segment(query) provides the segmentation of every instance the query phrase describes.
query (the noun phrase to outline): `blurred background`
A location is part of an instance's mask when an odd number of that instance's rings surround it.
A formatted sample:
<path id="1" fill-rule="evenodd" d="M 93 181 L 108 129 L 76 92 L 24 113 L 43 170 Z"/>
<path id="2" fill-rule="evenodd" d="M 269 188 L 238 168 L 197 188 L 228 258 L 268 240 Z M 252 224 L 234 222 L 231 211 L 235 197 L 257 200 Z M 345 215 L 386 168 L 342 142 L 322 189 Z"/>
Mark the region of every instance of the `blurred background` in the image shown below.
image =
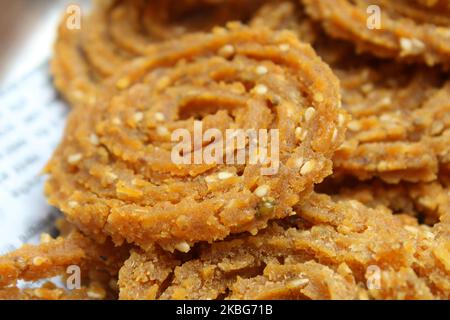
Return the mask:
<path id="1" fill-rule="evenodd" d="M 54 221 L 59 214 L 57 210 L 49 206 L 43 194 L 44 177 L 41 172 L 60 139 L 69 108 L 60 98 L 53 86 L 49 70 L 49 63 L 59 21 L 70 4 L 79 4 L 83 15 L 89 8 L 90 0 L 0 0 L 0 39 L 1 43 L 0 50 L 0 254 L 11 251 L 25 242 L 38 242 L 40 232 L 52 232 Z"/>
<path id="2" fill-rule="evenodd" d="M 57 24 L 62 14 L 69 4 L 79 4 L 83 11 L 88 9 L 89 5 L 88 0 L 0 0 L 0 6 L 2 9 L 0 12 L 0 52 L 0 88 L 7 86 L 12 84 L 50 57 Z"/>

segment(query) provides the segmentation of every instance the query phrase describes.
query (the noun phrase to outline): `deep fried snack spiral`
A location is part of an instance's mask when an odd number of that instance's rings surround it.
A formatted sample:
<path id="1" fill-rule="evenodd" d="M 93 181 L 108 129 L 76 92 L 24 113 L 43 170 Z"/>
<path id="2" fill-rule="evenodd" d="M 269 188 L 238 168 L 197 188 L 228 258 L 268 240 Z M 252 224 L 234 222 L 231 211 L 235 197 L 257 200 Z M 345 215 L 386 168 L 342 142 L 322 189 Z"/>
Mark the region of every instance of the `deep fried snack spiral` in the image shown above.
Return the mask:
<path id="1" fill-rule="evenodd" d="M 341 81 L 344 108 L 352 115 L 353 119 L 350 123 L 346 141 L 333 158 L 337 174 L 348 174 L 364 179 L 379 177 L 392 184 L 402 180 L 413 182 L 430 181 L 436 179 L 439 168 L 448 170 L 450 162 L 450 151 L 448 141 L 450 141 L 450 84 L 445 82 L 445 77 L 434 70 L 408 68 L 388 63 L 376 63 L 355 67 L 333 68 Z"/>
<path id="2" fill-rule="evenodd" d="M 358 0 L 354 1 L 344 0 L 303 0 L 311 17 L 321 22 L 327 32 L 334 37 L 351 41 L 360 50 L 381 57 L 395 58 L 404 61 L 417 61 L 432 66 L 438 64 L 442 64 L 448 67 L 450 63 L 450 8 L 447 1 L 442 1 L 441 5 L 427 6 L 415 4 L 408 0 L 398 0 L 394 1 L 386 0 Z M 380 26 L 371 26 L 371 15 L 379 14 L 372 8 L 380 8 Z"/>
<path id="3" fill-rule="evenodd" d="M 297 215 L 285 221 L 272 224 L 255 236 L 244 236 L 207 245 L 202 243 L 189 255 L 174 255 L 155 248 L 149 252 L 133 251 L 119 274 L 120 299 L 323 299 L 418 299 L 449 298 L 450 277 L 448 249 L 449 240 L 435 233 L 431 227 L 417 225 L 405 227 L 401 219 L 385 208 L 371 209 L 354 200 L 336 201 L 327 196 L 314 194 L 307 203 L 297 208 Z M 375 266 L 379 274 L 379 286 L 375 288 L 369 286 L 370 272 Z"/>
<path id="4" fill-rule="evenodd" d="M 366 55 L 356 55 L 352 47 L 341 41 L 330 39 L 312 25 L 308 18 L 304 16 L 302 6 L 289 2 L 277 5 L 267 4 L 257 13 L 251 23 L 258 25 L 260 21 L 266 21 L 269 26 L 277 30 L 287 28 L 295 32 L 300 38 L 311 42 L 316 51 L 331 67 L 340 80 L 343 100 L 343 108 L 349 111 L 353 119 L 349 124 L 346 141 L 336 153 L 333 160 L 335 175 L 352 175 L 364 180 L 378 177 L 390 183 L 396 183 L 402 180 L 413 182 L 428 182 L 436 179 L 438 169 L 449 170 L 450 158 L 450 85 L 448 81 L 448 75 L 435 68 L 407 66 L 387 61 L 381 61 Z"/>
<path id="5" fill-rule="evenodd" d="M 315 54 L 310 46 L 300 43 L 291 32 L 273 32 L 266 29 L 254 29 L 231 23 L 228 30 L 221 28 L 210 34 L 195 34 L 161 46 L 158 54 L 138 61 L 130 65 L 111 80 L 103 98 L 96 105 L 84 110 L 76 111 L 70 116 L 64 139 L 48 166 L 49 179 L 46 188 L 50 202 L 62 210 L 69 220 L 85 232 L 98 237 L 109 235 L 119 244 L 124 240 L 146 248 L 155 241 L 169 250 L 187 251 L 194 242 L 221 240 L 232 233 L 247 231 L 254 233 L 266 226 L 269 220 L 293 215 L 292 207 L 308 195 L 314 185 L 331 173 L 331 155 L 344 139 L 346 122 L 345 112 L 341 110 L 338 83 L 331 71 Z M 213 127 L 224 133 L 226 129 L 279 129 L 279 170 L 273 175 L 262 175 L 260 164 L 217 165 L 213 164 L 176 164 L 172 161 L 171 152 L 175 144 L 171 139 L 171 132 L 182 127 L 192 132 L 197 119 L 201 121 L 204 131 Z"/>
<path id="6" fill-rule="evenodd" d="M 222 25 L 231 20 L 240 20 L 245 21 L 264 0 L 250 0 L 243 3 L 237 0 L 216 1 L 202 0 L 185 1 L 171 0 L 105 0 L 95 2 L 91 13 L 83 19 L 79 29 L 67 25 L 71 18 L 69 13 L 62 18 L 58 31 L 58 36 L 54 49 L 54 56 L 52 60 L 52 70 L 55 86 L 72 105 L 94 103 L 102 80 L 110 76 L 121 66 L 136 57 L 146 55 L 155 50 L 154 44 L 164 40 L 169 40 L 190 32 L 199 31 L 209 31 L 213 26 Z"/>

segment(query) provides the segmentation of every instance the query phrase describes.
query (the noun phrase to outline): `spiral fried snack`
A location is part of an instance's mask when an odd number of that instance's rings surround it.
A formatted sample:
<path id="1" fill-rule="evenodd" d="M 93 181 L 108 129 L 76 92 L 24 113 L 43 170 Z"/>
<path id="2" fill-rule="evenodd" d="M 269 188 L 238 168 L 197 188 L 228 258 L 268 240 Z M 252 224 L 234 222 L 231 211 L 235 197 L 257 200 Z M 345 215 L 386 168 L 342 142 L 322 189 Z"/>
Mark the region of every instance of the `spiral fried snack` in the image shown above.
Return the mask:
<path id="1" fill-rule="evenodd" d="M 85 299 L 89 298 L 98 299 L 111 298 L 110 293 L 105 288 L 111 279 L 117 278 L 117 272 L 129 255 L 129 251 L 126 247 L 116 248 L 109 242 L 102 244 L 98 244 L 73 229 L 67 235 L 53 239 L 45 233 L 41 238 L 41 245 L 25 245 L 15 251 L 0 257 L 0 299 Z M 16 286 L 18 280 L 34 282 L 58 276 L 66 277 L 68 268 L 74 266 L 79 267 L 80 276 L 84 286 L 73 291 L 65 288 L 59 288 L 49 282 L 38 288 L 20 289 Z"/>
<path id="2" fill-rule="evenodd" d="M 369 181 L 362 182 L 355 179 L 337 179 L 334 177 L 327 180 L 316 188 L 318 191 L 332 195 L 334 199 L 347 200 L 354 199 L 372 208 L 376 208 L 379 206 L 387 207 L 397 215 L 404 215 L 404 222 L 407 224 L 420 222 L 431 226 L 441 221 L 445 220 L 445 216 L 450 214 L 450 207 L 449 184 L 441 179 L 427 183 L 410 183 L 404 182 L 397 184 L 389 184 L 377 179 Z"/>
<path id="3" fill-rule="evenodd" d="M 450 140 L 450 123 L 449 119 L 450 103 L 450 85 L 436 70 L 412 69 L 387 63 L 377 63 L 357 68 L 333 68 L 341 81 L 344 108 L 352 115 L 353 119 L 350 123 L 346 141 L 333 159 L 337 174 L 352 175 L 364 180 L 374 177 L 379 177 L 392 184 L 402 180 L 413 182 L 430 181 L 436 179 L 439 168 L 448 171 L 450 155 L 448 144 Z"/>
<path id="4" fill-rule="evenodd" d="M 167 0 L 103 0 L 94 2 L 94 7 L 90 15 L 84 18 L 79 28 L 69 25 L 73 17 L 69 14 L 65 15 L 61 21 L 58 32 L 58 38 L 55 44 L 52 68 L 55 86 L 72 105 L 95 103 L 98 88 L 101 84 L 102 80 L 110 76 L 121 66 L 136 57 L 146 55 L 157 49 L 153 44 L 165 40 L 170 40 L 189 32 L 200 31 L 208 31 L 216 25 L 222 25 L 231 20 L 241 20 L 245 21 L 264 0 L 250 0 L 243 3 L 237 0 L 204 1 L 198 0 L 189 1 Z"/>
<path id="5" fill-rule="evenodd" d="M 334 37 L 350 41 L 355 44 L 358 50 L 382 57 L 394 58 L 404 61 L 422 62 L 430 66 L 442 64 L 448 67 L 450 63 L 450 7 L 448 1 L 443 1 L 433 6 L 422 5 L 408 0 L 391 1 L 385 0 L 368 1 L 364 0 L 351 1 L 347 0 L 303 0 L 311 17 L 320 22 L 329 34 Z M 377 14 L 380 14 L 380 20 L 376 22 Z"/>
<path id="6" fill-rule="evenodd" d="M 264 29 L 254 29 L 231 23 L 228 29 L 216 29 L 214 33 L 190 35 L 161 46 L 158 54 L 135 62 L 111 79 L 103 99 L 90 108 L 73 112 L 69 119 L 64 139 L 47 168 L 50 175 L 46 188 L 50 203 L 61 209 L 71 221 L 85 232 L 100 238 L 110 235 L 118 244 L 126 240 L 145 249 L 155 242 L 170 250 L 189 251 L 190 246 L 199 241 L 221 240 L 230 234 L 248 231 L 255 233 L 266 226 L 268 221 L 293 214 L 292 207 L 308 195 L 314 185 L 332 172 L 330 158 L 345 136 L 346 116 L 340 107 L 338 82 L 331 71 L 315 54 L 311 46 L 300 43 L 291 32 L 274 32 Z M 243 163 L 220 164 L 222 156 L 215 162 L 195 164 L 174 163 L 173 151 L 177 144 L 170 136 L 175 129 L 185 129 L 194 138 L 194 126 L 201 124 L 204 131 L 215 129 L 222 133 L 229 129 L 278 130 L 279 139 L 270 139 L 267 150 L 275 150 L 275 143 L 279 142 L 279 161 L 250 163 L 247 153 Z M 190 154 L 213 144 L 209 137 L 204 142 L 189 144 Z M 222 154 L 232 154 L 243 147 L 236 143 Z M 276 162 L 278 169 L 272 174 L 263 174 L 264 170 Z"/>
<path id="7" fill-rule="evenodd" d="M 138 250 L 133 252 L 119 273 L 120 299 L 302 299 L 421 299 L 448 298 L 450 294 L 449 240 L 429 227 L 415 225 L 405 226 L 399 216 L 394 215 L 386 208 L 371 209 L 354 200 L 335 201 L 326 195 L 313 194 L 308 202 L 297 208 L 297 216 L 273 224 L 255 236 L 243 236 L 208 245 L 204 244 L 198 245 L 190 255 L 174 255 L 157 249 L 144 253 Z M 377 272 L 374 278 L 372 272 Z"/>
<path id="8" fill-rule="evenodd" d="M 384 62 L 368 56 L 356 56 L 351 47 L 340 41 L 329 39 L 304 16 L 302 6 L 289 2 L 278 5 L 268 4 L 262 7 L 250 24 L 258 25 L 259 21 L 266 21 L 269 26 L 275 29 L 289 28 L 306 41 L 311 41 L 316 51 L 331 67 L 340 80 L 343 100 L 343 108 L 349 112 L 354 120 L 350 122 L 346 141 L 333 157 L 334 173 L 343 176 L 352 175 L 364 180 L 378 177 L 390 183 L 396 183 L 402 180 L 413 182 L 428 182 L 436 179 L 438 169 L 449 171 L 450 151 L 449 147 L 450 135 L 449 127 L 450 101 L 450 85 L 447 81 L 449 76 L 436 68 L 406 66 L 390 62 Z"/>

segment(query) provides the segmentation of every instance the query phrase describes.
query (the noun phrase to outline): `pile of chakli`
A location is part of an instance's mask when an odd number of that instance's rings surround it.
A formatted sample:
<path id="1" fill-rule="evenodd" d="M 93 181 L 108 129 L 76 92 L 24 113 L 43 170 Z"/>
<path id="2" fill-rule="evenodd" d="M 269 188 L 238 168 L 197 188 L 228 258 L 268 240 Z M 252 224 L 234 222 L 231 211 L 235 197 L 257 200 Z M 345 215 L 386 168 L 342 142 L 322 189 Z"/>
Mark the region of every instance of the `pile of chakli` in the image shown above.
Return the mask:
<path id="1" fill-rule="evenodd" d="M 83 105 L 95 102 L 99 87 L 103 80 L 111 76 L 122 66 L 137 57 L 148 55 L 158 49 L 157 44 L 162 41 L 176 38 L 187 33 L 199 31 L 209 31 L 212 27 L 236 20 L 247 21 L 258 7 L 268 0 L 176 0 L 93 0 L 94 4 L 92 11 L 88 16 L 83 17 L 80 28 L 68 27 L 68 19 L 70 15 L 63 17 L 60 24 L 51 67 L 55 85 L 65 99 L 69 101 L 71 106 Z"/>
<path id="2" fill-rule="evenodd" d="M 56 240 L 45 234 L 40 245 L 28 245 L 0 258 L 0 298 L 23 299 L 450 299 L 450 187 L 449 170 L 450 110 L 448 66 L 448 1 L 371 1 L 382 9 L 382 30 L 366 29 L 368 1 L 278 1 L 190 0 L 124 1 L 98 1 L 82 30 L 69 31 L 61 23 L 52 66 L 56 86 L 73 107 L 63 140 L 46 168 L 49 177 L 45 190 L 50 203 L 60 209 L 67 219 L 59 222 L 60 235 Z M 200 121 L 205 129 L 279 129 L 279 171 L 274 175 L 260 174 L 268 164 L 174 164 L 171 160 L 171 132 L 181 128 L 191 131 Z M 35 281 L 58 276 L 67 277 L 66 268 L 72 265 L 80 266 L 83 284 L 76 291 L 46 283 L 34 289 L 19 289 L 17 280 Z"/>

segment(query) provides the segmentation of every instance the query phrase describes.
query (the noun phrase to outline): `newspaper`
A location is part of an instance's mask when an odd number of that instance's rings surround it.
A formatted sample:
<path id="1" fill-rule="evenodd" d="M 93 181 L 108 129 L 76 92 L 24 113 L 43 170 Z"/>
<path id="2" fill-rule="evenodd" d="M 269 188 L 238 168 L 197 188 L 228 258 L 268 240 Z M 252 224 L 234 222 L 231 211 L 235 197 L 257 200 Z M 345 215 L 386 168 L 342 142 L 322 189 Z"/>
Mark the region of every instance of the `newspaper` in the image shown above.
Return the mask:
<path id="1" fill-rule="evenodd" d="M 13 250 L 25 242 L 35 242 L 42 232 L 52 232 L 53 223 L 59 212 L 47 204 L 43 192 L 43 184 L 45 180 L 42 170 L 59 141 L 64 127 L 65 119 L 69 109 L 59 98 L 52 85 L 48 70 L 47 60 L 13 84 L 0 90 L 0 238 L 0 254 Z"/>

